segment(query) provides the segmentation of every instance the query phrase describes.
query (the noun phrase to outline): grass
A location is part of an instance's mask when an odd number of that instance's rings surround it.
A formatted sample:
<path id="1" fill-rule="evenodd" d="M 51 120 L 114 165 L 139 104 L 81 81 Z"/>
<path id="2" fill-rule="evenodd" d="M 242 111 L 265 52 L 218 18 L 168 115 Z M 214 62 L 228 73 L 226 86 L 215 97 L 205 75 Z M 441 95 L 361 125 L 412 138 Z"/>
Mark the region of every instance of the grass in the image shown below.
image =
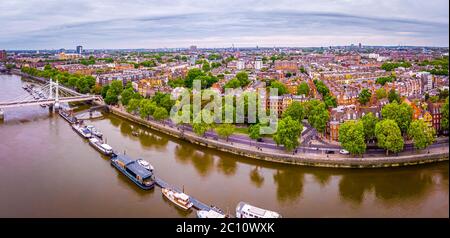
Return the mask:
<path id="1" fill-rule="evenodd" d="M 248 133 L 248 128 L 246 127 L 236 127 L 235 130 L 236 133 L 245 134 L 247 135 Z"/>
<path id="2" fill-rule="evenodd" d="M 235 129 L 235 133 L 243 134 L 248 135 L 248 127 L 236 127 Z M 271 134 L 266 134 L 261 136 L 264 138 L 272 138 L 273 135 Z"/>

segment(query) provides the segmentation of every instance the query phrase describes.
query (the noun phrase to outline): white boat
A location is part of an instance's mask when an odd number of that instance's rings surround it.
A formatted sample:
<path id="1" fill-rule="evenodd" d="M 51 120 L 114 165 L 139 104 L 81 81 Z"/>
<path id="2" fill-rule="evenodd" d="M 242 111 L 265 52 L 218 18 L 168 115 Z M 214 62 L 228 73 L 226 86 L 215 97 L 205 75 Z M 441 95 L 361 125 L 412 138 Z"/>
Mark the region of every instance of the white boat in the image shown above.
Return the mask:
<path id="1" fill-rule="evenodd" d="M 94 137 L 89 139 L 89 144 L 90 144 L 99 151 L 105 155 L 111 155 L 113 152 L 112 147 L 107 144 L 103 143 L 103 141 L 102 141 L 97 138 Z"/>
<path id="2" fill-rule="evenodd" d="M 90 131 L 91 134 L 96 136 L 100 138 L 102 138 L 102 133 L 96 129 L 93 125 L 89 125 L 85 127 Z"/>
<path id="3" fill-rule="evenodd" d="M 236 208 L 236 218 L 281 218 L 280 214 L 276 212 L 256 207 L 244 202 L 239 202 Z"/>
<path id="4" fill-rule="evenodd" d="M 187 194 L 183 193 L 177 192 L 169 188 L 162 188 L 162 193 L 165 197 L 171 201 L 179 207 L 185 210 L 189 210 L 193 205 L 193 204 L 194 203 L 190 202 L 190 198 Z"/>
<path id="5" fill-rule="evenodd" d="M 86 127 L 75 124 L 72 127 L 75 131 L 83 137 L 88 139 L 92 137 L 92 135 L 88 129 Z"/>
<path id="6" fill-rule="evenodd" d="M 138 159 L 135 161 L 143 167 L 150 171 L 153 171 L 154 169 L 152 165 L 147 161 L 139 158 L 140 159 Z"/>
<path id="7" fill-rule="evenodd" d="M 197 217 L 200 218 L 223 218 L 227 217 L 225 215 L 215 211 L 211 209 L 209 211 L 203 210 L 201 210 L 197 211 Z"/>

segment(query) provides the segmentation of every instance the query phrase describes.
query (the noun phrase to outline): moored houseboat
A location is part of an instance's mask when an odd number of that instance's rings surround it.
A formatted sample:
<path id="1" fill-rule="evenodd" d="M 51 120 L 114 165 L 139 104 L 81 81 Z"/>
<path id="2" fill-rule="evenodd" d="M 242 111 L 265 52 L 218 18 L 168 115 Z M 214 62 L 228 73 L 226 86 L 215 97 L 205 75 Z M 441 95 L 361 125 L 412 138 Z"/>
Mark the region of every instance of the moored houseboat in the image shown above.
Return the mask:
<path id="1" fill-rule="evenodd" d="M 178 192 L 172 189 L 168 188 L 162 188 L 162 194 L 168 199 L 179 207 L 185 210 L 189 210 L 193 205 L 194 204 L 190 201 L 190 197 L 186 194 L 181 192 Z"/>
<path id="2" fill-rule="evenodd" d="M 117 169 L 125 175 L 132 181 L 141 188 L 145 190 L 148 190 L 153 188 L 155 184 L 154 174 L 140 165 L 133 159 L 125 155 L 114 155 L 111 159 L 111 164 Z"/>
<path id="3" fill-rule="evenodd" d="M 281 216 L 279 213 L 257 207 L 254 206 L 244 202 L 239 202 L 236 208 L 236 218 L 281 218 Z"/>
<path id="4" fill-rule="evenodd" d="M 88 129 L 84 126 L 76 124 L 72 125 L 73 130 L 75 130 L 78 134 L 87 139 L 91 138 L 92 136 L 92 135 Z"/>
<path id="5" fill-rule="evenodd" d="M 77 121 L 76 117 L 75 117 L 71 115 L 72 113 L 65 110 L 59 110 L 58 112 L 61 117 L 62 117 L 71 124 L 73 124 L 77 122 Z"/>
<path id="6" fill-rule="evenodd" d="M 94 137 L 89 139 L 89 144 L 99 151 L 100 152 L 105 155 L 112 155 L 113 153 L 112 147 L 110 145 L 103 143 L 103 141 L 97 138 Z"/>
<path id="7" fill-rule="evenodd" d="M 200 218 L 223 218 L 227 217 L 223 214 L 216 211 L 212 209 L 211 209 L 207 211 L 205 210 L 201 210 L 197 211 L 197 217 Z"/>
<path id="8" fill-rule="evenodd" d="M 90 132 L 93 135 L 99 138 L 102 138 L 103 135 L 101 135 L 103 134 L 92 125 L 87 125 L 86 127 Z"/>

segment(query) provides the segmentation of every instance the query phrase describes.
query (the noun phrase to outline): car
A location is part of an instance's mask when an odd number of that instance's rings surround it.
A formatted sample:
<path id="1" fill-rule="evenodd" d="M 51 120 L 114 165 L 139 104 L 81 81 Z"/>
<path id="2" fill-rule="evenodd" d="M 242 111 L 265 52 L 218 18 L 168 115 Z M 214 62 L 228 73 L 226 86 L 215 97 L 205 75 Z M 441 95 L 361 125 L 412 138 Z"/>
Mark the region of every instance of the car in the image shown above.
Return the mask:
<path id="1" fill-rule="evenodd" d="M 341 154 L 342 154 L 346 155 L 349 154 L 349 151 L 345 150 L 346 149 L 342 149 L 338 152 Z"/>
<path id="2" fill-rule="evenodd" d="M 326 154 L 334 154 L 334 151 L 330 150 L 328 150 L 327 149 Z"/>

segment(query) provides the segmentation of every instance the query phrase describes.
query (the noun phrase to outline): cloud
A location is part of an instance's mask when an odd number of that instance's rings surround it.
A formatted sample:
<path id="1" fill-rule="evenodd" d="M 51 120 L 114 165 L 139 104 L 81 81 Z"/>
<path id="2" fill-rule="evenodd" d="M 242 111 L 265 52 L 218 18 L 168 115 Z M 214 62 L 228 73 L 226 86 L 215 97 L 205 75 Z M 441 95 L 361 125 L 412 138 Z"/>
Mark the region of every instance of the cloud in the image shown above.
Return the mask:
<path id="1" fill-rule="evenodd" d="M 0 48 L 72 48 L 80 43 L 87 48 L 138 48 L 183 47 L 194 44 L 204 47 L 227 47 L 232 44 L 246 46 L 322 46 L 358 43 L 377 45 L 421 45 L 448 46 L 448 9 L 443 11 L 441 6 L 448 6 L 448 1 L 429 0 L 427 7 L 403 1 L 389 1 L 390 6 L 385 6 L 386 2 L 375 3 L 371 1 L 314 1 L 323 4 L 321 9 L 317 3 L 312 4 L 299 1 L 280 0 L 275 3 L 263 1 L 221 1 L 197 1 L 193 2 L 181 1 L 172 1 L 166 4 L 146 1 L 137 1 L 130 4 L 119 1 L 110 1 L 106 4 L 92 1 L 69 2 L 63 7 L 52 0 L 37 9 L 27 7 L 9 12 L 7 7 L 16 9 L 20 6 L 9 5 L 0 7 L 0 11 L 6 11 L 5 16 L 0 16 L 0 20 L 7 23 L 0 33 Z M 397 12 L 399 8 L 403 10 L 401 15 Z"/>

